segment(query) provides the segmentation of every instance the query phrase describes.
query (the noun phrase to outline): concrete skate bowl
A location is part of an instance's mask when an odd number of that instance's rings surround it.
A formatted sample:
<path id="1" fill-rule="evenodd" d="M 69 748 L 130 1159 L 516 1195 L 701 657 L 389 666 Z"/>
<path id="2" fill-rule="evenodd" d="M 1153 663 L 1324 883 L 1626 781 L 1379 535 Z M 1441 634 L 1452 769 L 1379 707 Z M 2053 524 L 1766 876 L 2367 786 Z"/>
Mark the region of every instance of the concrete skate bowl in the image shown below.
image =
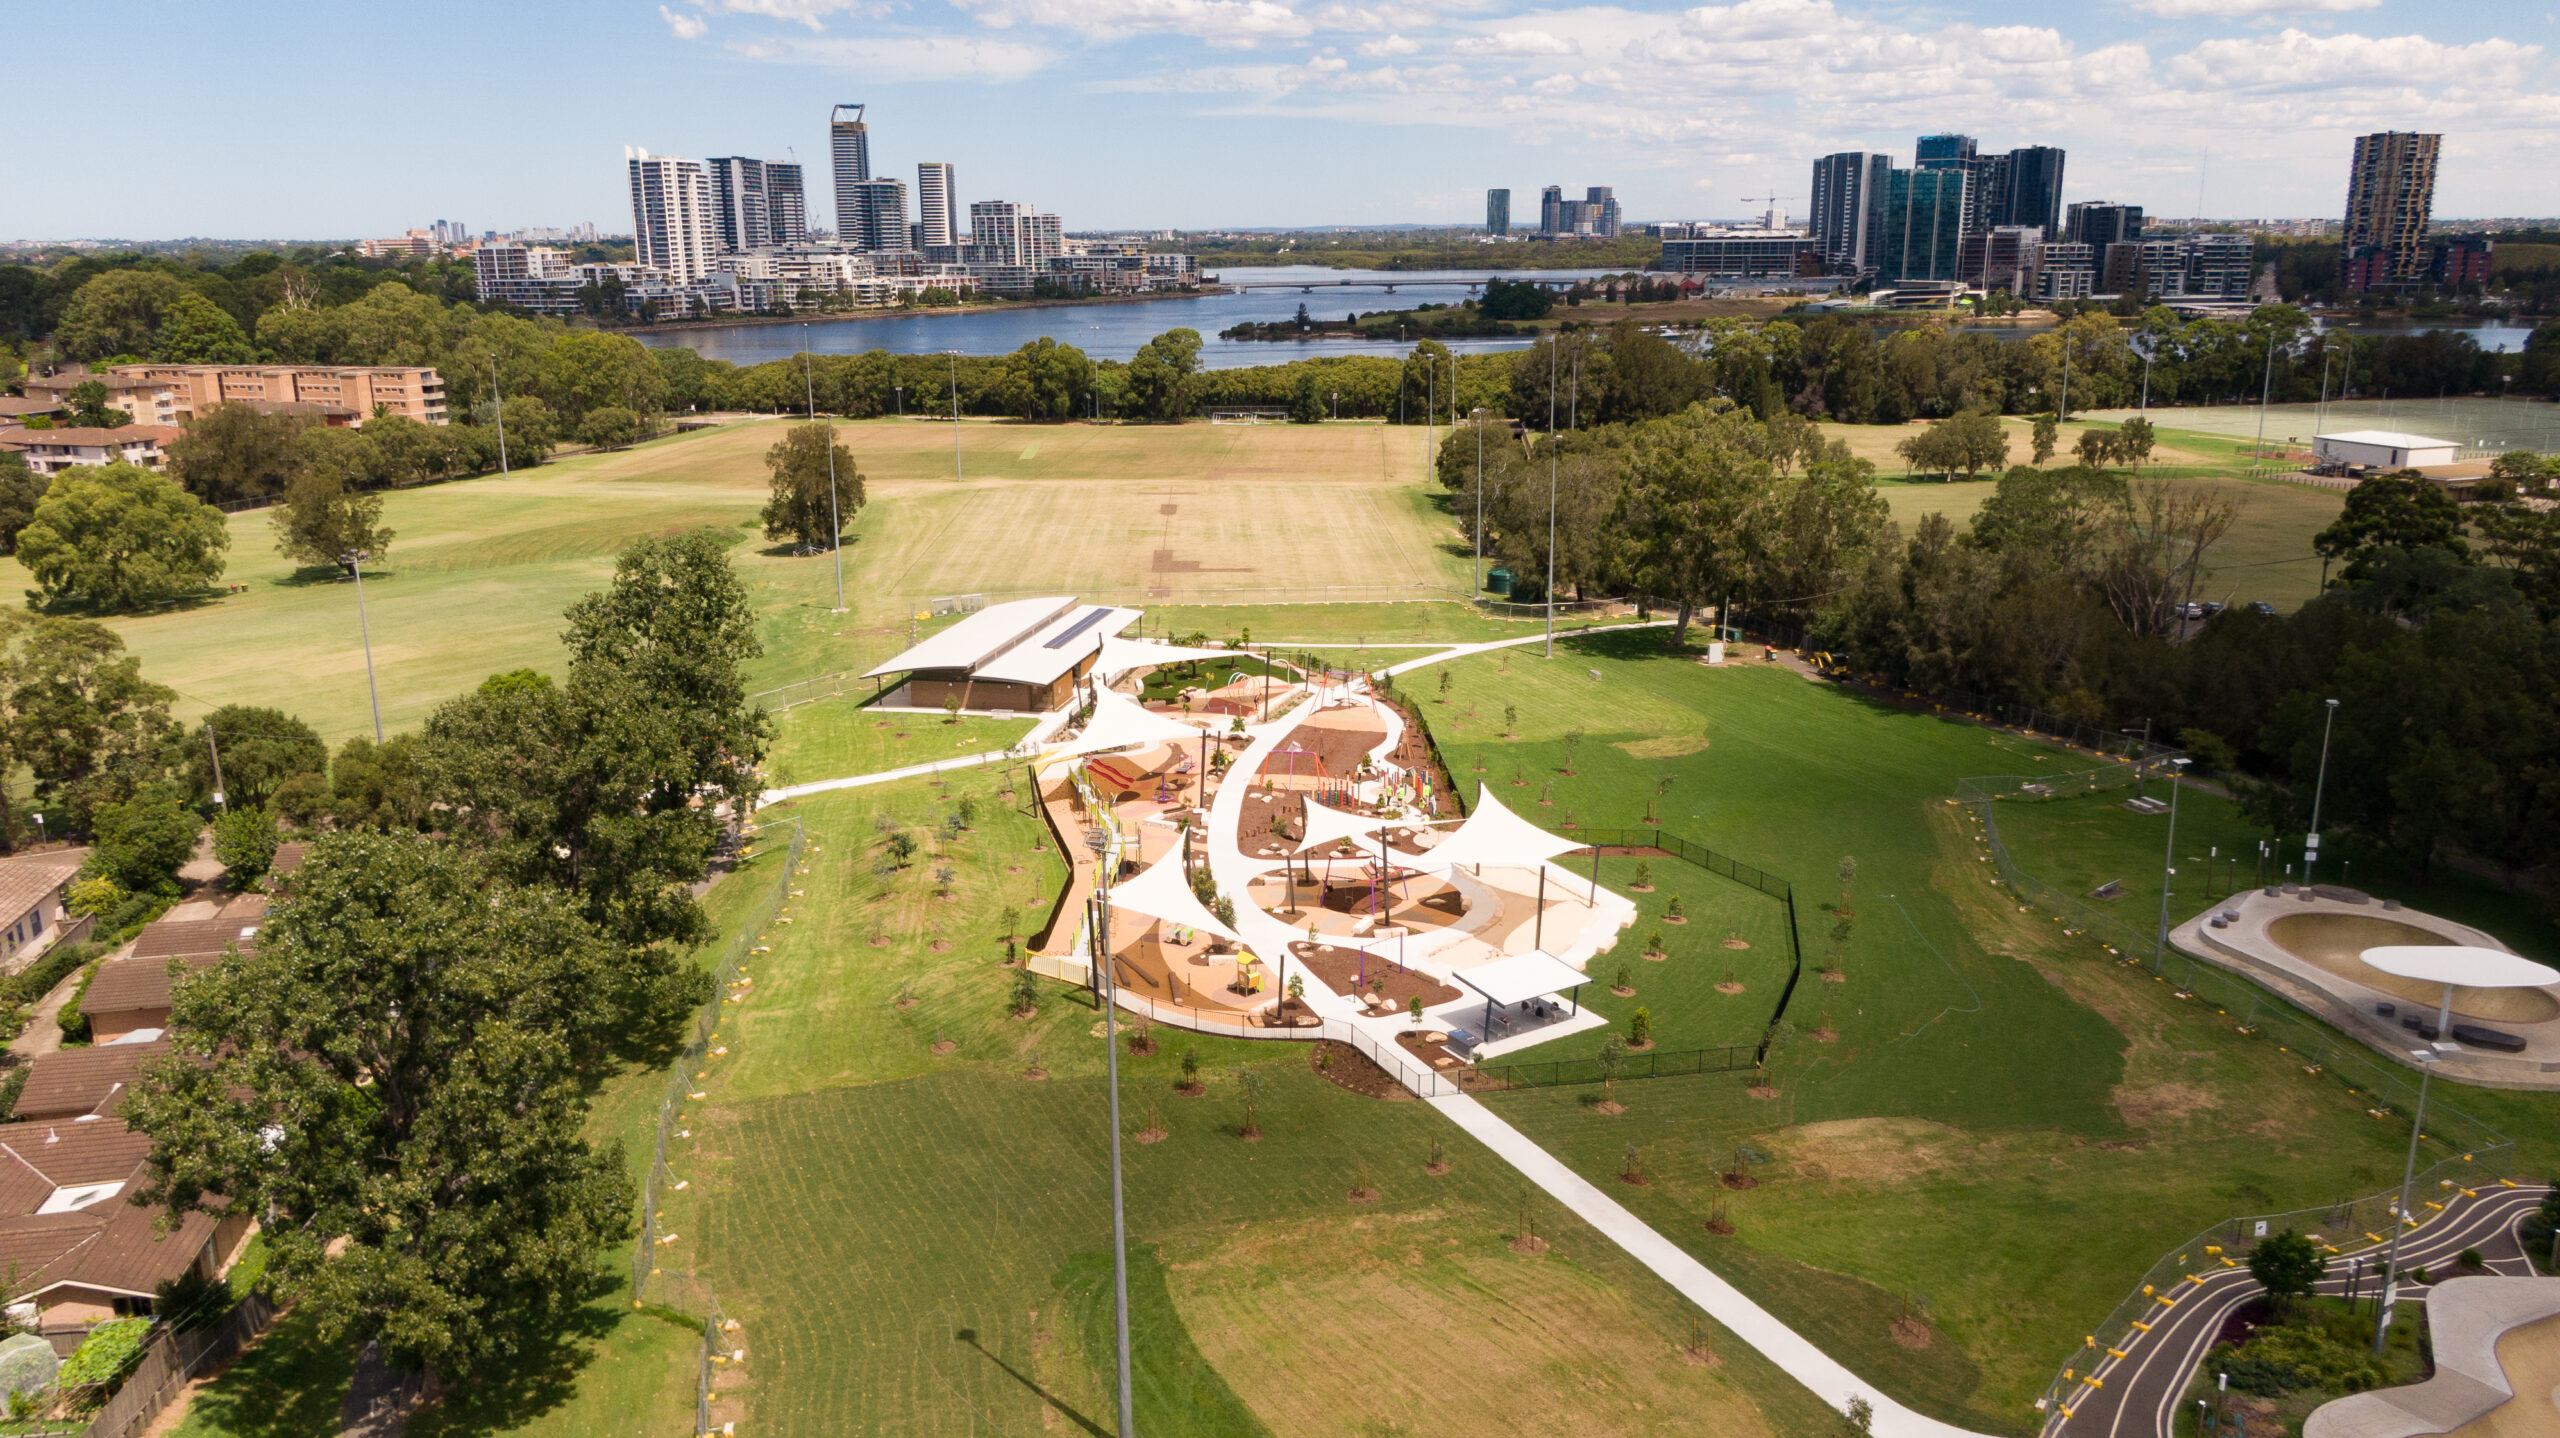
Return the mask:
<path id="1" fill-rule="evenodd" d="M 2385 973 L 2364 963 L 2359 955 L 2366 949 L 2392 945 L 2442 945 L 2458 942 L 2441 932 L 2378 916 L 2333 912 L 2307 912 L 2277 917 L 2266 926 L 2267 939 L 2290 955 L 2329 974 L 2389 996 L 2414 1010 L 2432 1014 L 2443 997 L 2438 985 Z M 2547 989 L 2479 989 L 2456 986 L 2451 1002 L 2456 1017 L 2490 1024 L 2528 1026 L 2560 1019 L 2560 1001 Z"/>

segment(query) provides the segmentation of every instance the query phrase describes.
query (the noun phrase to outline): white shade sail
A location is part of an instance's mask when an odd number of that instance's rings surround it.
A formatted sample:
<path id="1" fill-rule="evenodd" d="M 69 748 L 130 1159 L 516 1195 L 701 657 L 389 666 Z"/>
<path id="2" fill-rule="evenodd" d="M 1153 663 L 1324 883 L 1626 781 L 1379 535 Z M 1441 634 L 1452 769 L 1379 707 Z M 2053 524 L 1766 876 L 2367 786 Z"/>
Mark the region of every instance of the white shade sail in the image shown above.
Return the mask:
<path id="1" fill-rule="evenodd" d="M 1105 679 L 1112 678 L 1138 667 L 1170 665 L 1198 660 L 1236 659 L 1240 656 L 1238 651 L 1138 641 L 1115 635 L 1103 639 L 1096 669 Z"/>
<path id="2" fill-rule="evenodd" d="M 2392 945 L 2364 949 L 2360 955 L 2363 962 L 2386 973 L 2410 979 L 2480 989 L 2542 987 L 2560 982 L 2560 972 L 2537 962 L 2501 950 L 2459 945 Z"/>
<path id="3" fill-rule="evenodd" d="M 1542 951 L 1535 951 L 1456 971 L 1454 977 L 1492 1003 L 1505 1006 L 1578 987 L 1589 981 L 1585 973 Z"/>
<path id="4" fill-rule="evenodd" d="M 1295 847 L 1300 852 L 1348 840 L 1358 843 L 1366 842 L 1382 829 L 1412 828 L 1416 822 L 1410 819 L 1391 819 L 1357 815 L 1322 805 L 1310 798 L 1306 802 L 1306 839 Z"/>
<path id="5" fill-rule="evenodd" d="M 1078 738 L 1051 752 L 1053 756 L 1097 752 L 1145 743 L 1188 742 L 1199 740 L 1201 728 L 1149 710 L 1136 700 L 1118 692 L 1097 686 L 1094 713 Z"/>
<path id="6" fill-rule="evenodd" d="M 1198 930 L 1241 944 L 1241 936 L 1217 919 L 1190 889 L 1181 851 L 1178 847 L 1131 880 L 1112 886 L 1107 897 L 1112 906 Z"/>
<path id="7" fill-rule="evenodd" d="M 1506 808 L 1480 783 L 1479 801 L 1473 813 L 1454 831 L 1411 864 L 1428 872 L 1443 872 L 1453 867 L 1491 865 L 1508 868 L 1533 868 L 1556 856 L 1584 846 L 1583 842 L 1554 835 Z"/>

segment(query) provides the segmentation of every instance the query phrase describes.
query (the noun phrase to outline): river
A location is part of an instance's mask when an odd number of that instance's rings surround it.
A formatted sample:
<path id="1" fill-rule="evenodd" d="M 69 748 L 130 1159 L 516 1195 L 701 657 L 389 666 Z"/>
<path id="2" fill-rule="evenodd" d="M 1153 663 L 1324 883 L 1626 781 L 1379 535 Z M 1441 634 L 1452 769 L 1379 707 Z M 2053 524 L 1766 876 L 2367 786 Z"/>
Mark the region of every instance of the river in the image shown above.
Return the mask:
<path id="1" fill-rule="evenodd" d="M 1481 271 L 1387 272 L 1292 266 L 1222 269 L 1216 272 L 1224 284 L 1302 283 L 1326 286 L 1348 281 L 1357 288 L 1257 289 L 1218 294 L 981 310 L 953 310 L 817 319 L 801 324 L 659 326 L 632 332 L 646 346 L 688 346 L 703 356 L 746 365 L 787 358 L 809 347 L 820 353 L 849 354 L 877 349 L 910 354 L 954 350 L 973 357 L 1006 354 L 1044 336 L 1075 346 L 1094 359 L 1130 360 L 1147 341 L 1171 328 L 1190 327 L 1203 335 L 1203 366 L 1215 369 L 1277 363 L 1304 357 L 1361 354 L 1402 357 L 1411 346 L 1395 342 L 1337 339 L 1301 342 L 1226 341 L 1218 333 L 1240 323 L 1290 320 L 1301 303 L 1327 320 L 1430 302 L 1456 303 L 1473 293 L 1462 285 L 1436 285 L 1429 282 L 1483 277 Z M 1448 340 L 1449 348 L 1462 352 L 1516 351 L 1529 343 L 1523 338 Z M 1549 281 L 1583 279 L 1621 271 L 1557 270 L 1507 273 L 1503 278 Z M 1392 298 L 1383 291 L 1390 284 L 1400 287 Z"/>
<path id="2" fill-rule="evenodd" d="M 1240 323 L 1290 320 L 1301 303 L 1320 318 L 1331 319 L 1436 301 L 1454 303 L 1474 293 L 1463 286 L 1429 282 L 1480 278 L 1484 272 L 1456 270 L 1396 272 L 1293 266 L 1222 269 L 1216 272 L 1224 284 L 1319 285 L 1312 293 L 1293 287 L 1241 290 L 1218 294 L 1002 308 L 876 313 L 796 324 L 666 325 L 631 332 L 646 346 L 691 348 L 705 357 L 746 365 L 792 357 L 806 348 L 833 355 L 879 350 L 910 354 L 952 351 L 975 356 L 1002 355 L 1045 336 L 1077 347 L 1094 359 L 1130 360 L 1147 340 L 1174 327 L 1189 327 L 1203 335 L 1202 365 L 1214 369 L 1277 363 L 1312 356 L 1363 354 L 1400 357 L 1409 352 L 1409 343 L 1344 339 L 1291 342 L 1221 340 L 1218 333 Z M 2361 336 L 2448 330 L 2469 334 L 2484 351 L 2521 351 L 2532 324 L 2416 321 L 2359 321 L 2322 326 Z M 1527 348 L 1526 338 L 1447 340 L 1453 351 L 1481 353 Z M 1592 278 L 1618 270 L 1508 271 L 1506 278 L 1548 281 Z M 2051 326 L 1984 325 L 1982 331 L 2004 339 L 2027 338 Z"/>

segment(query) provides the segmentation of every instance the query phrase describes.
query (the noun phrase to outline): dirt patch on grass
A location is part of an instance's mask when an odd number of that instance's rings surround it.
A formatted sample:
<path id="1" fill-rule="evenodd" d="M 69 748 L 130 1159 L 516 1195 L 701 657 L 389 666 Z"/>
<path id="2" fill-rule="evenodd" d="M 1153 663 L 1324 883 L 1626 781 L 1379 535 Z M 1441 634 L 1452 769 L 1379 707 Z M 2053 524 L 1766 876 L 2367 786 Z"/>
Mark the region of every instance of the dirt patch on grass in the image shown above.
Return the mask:
<path id="1" fill-rule="evenodd" d="M 1918 1350 L 1929 1348 L 1933 1344 L 1935 1337 L 1933 1329 L 1922 1320 L 1906 1315 L 1896 1319 L 1890 1327 L 1896 1342 L 1906 1349 Z"/>
<path id="2" fill-rule="evenodd" d="M 1799 1176 L 1810 1179 L 1863 1184 L 1901 1183 L 1946 1167 L 1956 1145 L 1974 1142 L 1968 1134 L 1943 1124 L 1911 1118 L 1871 1117 L 1804 1124 L 1775 1140 Z"/>
<path id="3" fill-rule="evenodd" d="M 2129 1126 L 2141 1128 L 2185 1120 L 2202 1111 L 2219 1107 L 2217 1096 L 2198 1086 L 2174 1082 L 2164 1082 L 2141 1087 L 2117 1086 L 2112 1102 Z"/>
<path id="4" fill-rule="evenodd" d="M 1711 745 L 1707 736 L 1664 736 L 1614 743 L 1613 747 L 1636 759 L 1653 760 L 1675 759 L 1706 750 Z"/>

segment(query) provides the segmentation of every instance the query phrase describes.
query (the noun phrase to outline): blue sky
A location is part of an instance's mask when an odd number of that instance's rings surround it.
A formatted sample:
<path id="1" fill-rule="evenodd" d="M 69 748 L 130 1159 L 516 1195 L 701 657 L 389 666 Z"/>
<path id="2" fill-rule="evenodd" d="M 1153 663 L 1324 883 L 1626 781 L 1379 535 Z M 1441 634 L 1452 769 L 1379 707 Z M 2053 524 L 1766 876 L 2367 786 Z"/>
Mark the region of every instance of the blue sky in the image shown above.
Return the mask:
<path id="1" fill-rule="evenodd" d="M 2068 148 L 2067 199 L 2116 199 L 2178 216 L 2213 216 L 2335 215 L 2351 136 L 2373 129 L 2425 129 L 2447 134 L 2438 215 L 2560 214 L 2560 25 L 2546 1 L 2455 5 L 2406 0 L 2084 0 L 2077 4 L 1748 0 L 1722 5 L 1528 5 L 1499 0 L 478 0 L 418 7 L 88 2 L 11 8 L 10 49 L 63 61 L 12 67 L 23 151 L 54 179 L 12 186 L 0 206 L 0 238 L 370 235 L 453 217 L 480 229 L 581 222 L 628 229 L 621 146 L 684 155 L 797 153 L 811 168 L 813 222 L 822 220 L 826 111 L 835 100 L 869 103 L 875 167 L 910 180 L 917 160 L 954 162 L 960 199 L 1025 199 L 1062 214 L 1070 228 L 1477 221 L 1487 185 L 1512 187 L 1515 215 L 1533 212 L 1538 186 L 1614 184 L 1630 219 L 1739 217 L 1766 194 L 1800 210 L 1812 156 L 1847 147 L 1907 153 L 1918 132 L 1962 128 L 1994 148 L 2043 142 Z"/>

